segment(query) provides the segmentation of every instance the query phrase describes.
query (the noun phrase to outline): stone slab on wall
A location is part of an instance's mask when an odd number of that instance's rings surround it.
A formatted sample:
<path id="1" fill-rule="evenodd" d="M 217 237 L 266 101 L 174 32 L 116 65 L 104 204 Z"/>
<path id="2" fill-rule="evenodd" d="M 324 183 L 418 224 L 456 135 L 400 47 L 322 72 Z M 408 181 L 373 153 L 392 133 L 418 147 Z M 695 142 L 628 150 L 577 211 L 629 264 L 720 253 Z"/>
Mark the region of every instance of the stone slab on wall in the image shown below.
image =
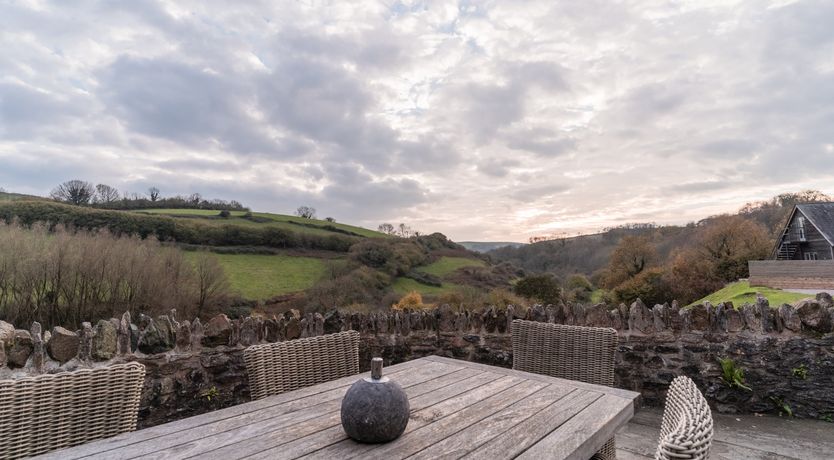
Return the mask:
<path id="1" fill-rule="evenodd" d="M 767 260 L 763 261 L 748 261 L 750 275 L 749 280 L 751 286 L 764 286 L 782 289 L 822 289 L 827 290 L 834 289 L 834 260 L 819 260 L 815 261 L 795 260 Z"/>

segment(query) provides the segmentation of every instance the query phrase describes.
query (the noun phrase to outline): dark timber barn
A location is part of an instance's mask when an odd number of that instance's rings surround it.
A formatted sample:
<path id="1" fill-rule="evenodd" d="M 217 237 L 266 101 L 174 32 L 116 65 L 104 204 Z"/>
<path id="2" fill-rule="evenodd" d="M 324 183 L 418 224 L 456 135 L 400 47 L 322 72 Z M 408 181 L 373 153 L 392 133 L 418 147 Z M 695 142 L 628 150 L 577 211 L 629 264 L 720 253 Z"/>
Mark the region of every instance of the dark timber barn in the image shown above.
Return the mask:
<path id="1" fill-rule="evenodd" d="M 834 292 L 834 203 L 815 203 L 796 205 L 790 215 L 787 225 L 782 231 L 773 250 L 770 260 L 758 261 L 749 261 L 749 280 L 751 286 L 765 286 L 784 289 L 827 290 Z"/>
<path id="2" fill-rule="evenodd" d="M 773 251 L 771 259 L 782 260 L 827 260 L 834 259 L 834 203 L 816 203 L 812 204 L 800 204 L 795 206 L 785 227 Z"/>

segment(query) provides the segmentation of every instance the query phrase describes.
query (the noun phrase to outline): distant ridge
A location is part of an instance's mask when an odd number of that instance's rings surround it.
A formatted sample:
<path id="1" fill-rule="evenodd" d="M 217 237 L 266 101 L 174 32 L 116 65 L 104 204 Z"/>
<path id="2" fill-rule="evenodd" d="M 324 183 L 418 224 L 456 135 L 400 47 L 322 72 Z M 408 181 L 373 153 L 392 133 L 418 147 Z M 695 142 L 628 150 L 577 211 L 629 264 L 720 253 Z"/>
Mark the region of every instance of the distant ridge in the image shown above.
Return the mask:
<path id="1" fill-rule="evenodd" d="M 464 242 L 457 242 L 461 245 L 467 249 L 473 251 L 483 253 L 496 249 L 506 247 L 512 247 L 514 248 L 527 245 L 526 243 L 512 242 L 477 242 L 468 241 Z"/>

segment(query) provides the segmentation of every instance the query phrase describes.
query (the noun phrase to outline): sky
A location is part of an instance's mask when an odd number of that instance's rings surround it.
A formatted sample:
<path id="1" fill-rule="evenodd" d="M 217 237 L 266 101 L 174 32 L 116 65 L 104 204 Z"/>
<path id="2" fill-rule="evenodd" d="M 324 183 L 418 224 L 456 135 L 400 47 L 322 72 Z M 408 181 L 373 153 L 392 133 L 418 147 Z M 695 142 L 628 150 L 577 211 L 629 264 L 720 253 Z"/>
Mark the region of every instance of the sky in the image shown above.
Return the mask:
<path id="1" fill-rule="evenodd" d="M 235 199 L 258 211 L 292 213 L 300 204 L 316 207 L 319 216 L 373 228 L 382 222 L 405 223 L 422 232 L 440 231 L 455 240 L 525 241 L 533 235 L 585 233 L 628 222 L 687 223 L 783 192 L 813 189 L 834 193 L 834 1 L 742 1 L 412 1 L 134 1 L 1 1 L 0 5 L 0 186 L 9 191 L 46 195 L 59 182 L 77 178 L 141 194 L 154 185 L 165 195 L 200 193 L 206 198 Z"/>

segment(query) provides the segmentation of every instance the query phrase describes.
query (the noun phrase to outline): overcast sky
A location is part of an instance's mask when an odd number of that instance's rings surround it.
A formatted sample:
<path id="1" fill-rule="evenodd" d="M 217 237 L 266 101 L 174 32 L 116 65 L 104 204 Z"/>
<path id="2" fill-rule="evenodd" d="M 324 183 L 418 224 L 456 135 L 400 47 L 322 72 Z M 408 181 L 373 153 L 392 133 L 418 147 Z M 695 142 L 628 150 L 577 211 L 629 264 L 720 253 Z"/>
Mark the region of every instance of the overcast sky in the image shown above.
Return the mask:
<path id="1" fill-rule="evenodd" d="M 164 195 L 198 192 L 208 198 L 236 199 L 256 210 L 289 213 L 301 204 L 317 207 L 319 216 L 375 228 L 380 222 L 405 222 L 422 232 L 441 231 L 456 240 L 524 240 L 536 234 L 585 232 L 625 222 L 681 223 L 739 208 L 744 202 L 811 187 L 834 193 L 834 1 L 520 1 L 486 2 L 418 1 L 352 2 L 343 1 L 185 2 L 11 1 L 0 2 L 0 188 L 44 195 L 59 182 L 75 177 L 137 193 L 156 185 Z"/>

